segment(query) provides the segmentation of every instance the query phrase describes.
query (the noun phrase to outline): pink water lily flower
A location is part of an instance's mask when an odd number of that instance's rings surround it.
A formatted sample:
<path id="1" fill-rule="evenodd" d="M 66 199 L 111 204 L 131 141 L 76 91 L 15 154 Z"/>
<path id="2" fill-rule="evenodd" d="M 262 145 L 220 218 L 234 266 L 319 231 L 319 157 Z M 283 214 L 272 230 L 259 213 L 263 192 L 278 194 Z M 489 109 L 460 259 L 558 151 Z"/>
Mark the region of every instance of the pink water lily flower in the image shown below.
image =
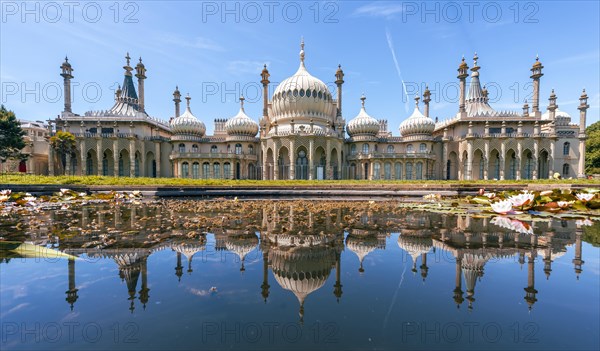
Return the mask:
<path id="1" fill-rule="evenodd" d="M 492 210 L 497 213 L 502 214 L 506 214 L 512 211 L 512 202 L 509 200 L 502 200 L 504 201 L 494 202 L 496 203 L 491 203 Z"/>

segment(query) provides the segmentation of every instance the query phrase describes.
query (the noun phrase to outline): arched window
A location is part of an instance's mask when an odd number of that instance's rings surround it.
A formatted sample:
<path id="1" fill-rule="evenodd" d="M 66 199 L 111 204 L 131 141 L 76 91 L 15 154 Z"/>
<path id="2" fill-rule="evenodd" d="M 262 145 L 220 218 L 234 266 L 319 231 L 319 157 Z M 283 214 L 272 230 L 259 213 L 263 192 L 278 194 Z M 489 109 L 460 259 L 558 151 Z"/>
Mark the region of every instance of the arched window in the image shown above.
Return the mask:
<path id="1" fill-rule="evenodd" d="M 415 171 L 416 179 L 420 180 L 421 178 L 422 180 L 422 166 L 423 166 L 422 162 L 417 162 Z"/>
<path id="2" fill-rule="evenodd" d="M 202 174 L 204 179 L 206 179 L 210 178 L 210 165 L 208 162 L 204 162 L 202 166 Z"/>
<path id="3" fill-rule="evenodd" d="M 192 165 L 192 176 L 195 180 L 196 179 L 200 178 L 200 173 L 199 175 L 200 169 L 199 164 L 198 162 L 194 162 Z"/>
<path id="4" fill-rule="evenodd" d="M 421 143 L 419 147 L 419 152 L 423 153 L 427 152 L 427 145 L 425 143 Z"/>
<path id="5" fill-rule="evenodd" d="M 563 172 L 563 178 L 565 178 L 569 177 L 570 168 L 569 164 L 565 163 L 564 165 L 563 163 L 563 169 L 562 174 Z M 567 144 L 566 142 L 565 144 Z"/>
<path id="6" fill-rule="evenodd" d="M 86 162 L 86 171 L 87 175 L 93 175 L 93 160 L 92 153 L 90 152 L 87 153 Z"/>
<path id="7" fill-rule="evenodd" d="M 354 144 L 351 145 L 351 149 L 350 151 L 351 155 L 355 155 L 356 153 L 356 145 Z"/>
<path id="8" fill-rule="evenodd" d="M 198 151 L 198 146 L 197 144 L 193 144 L 192 147 L 192 151 L 193 153 L 197 153 Z"/>
<path id="9" fill-rule="evenodd" d="M 406 147 L 406 151 L 407 153 L 411 153 L 414 152 L 414 148 L 412 144 L 408 144 Z"/>
<path id="10" fill-rule="evenodd" d="M 254 155 L 254 150 L 253 145 L 249 145 L 248 147 L 248 151 L 250 155 Z"/>
<path id="11" fill-rule="evenodd" d="M 179 143 L 179 151 L 180 153 L 184 153 L 185 151 L 185 144 L 181 143 L 180 145 Z"/>
<path id="12" fill-rule="evenodd" d="M 211 153 L 217 153 L 218 150 L 216 145 L 212 145 L 211 148 Z"/>
<path id="13" fill-rule="evenodd" d="M 408 162 L 407 164 L 406 162 L 406 178 L 407 180 L 411 180 L 412 178 L 412 170 L 413 166 L 412 162 Z"/>
<path id="14" fill-rule="evenodd" d="M 134 175 L 135 177 L 139 177 L 140 175 L 140 157 L 139 159 L 137 152 L 134 157 Z"/>
<path id="15" fill-rule="evenodd" d="M 367 154 L 369 153 L 369 144 L 363 144 L 362 151 L 362 153 Z"/>
<path id="16" fill-rule="evenodd" d="M 217 179 L 221 178 L 220 169 L 220 164 L 218 163 L 214 163 L 213 166 L 213 178 Z"/>
<path id="17" fill-rule="evenodd" d="M 229 162 L 225 162 L 227 163 L 224 163 L 224 178 L 226 179 L 230 179 L 231 177 L 231 166 Z"/>
<path id="18" fill-rule="evenodd" d="M 398 180 L 402 179 L 402 164 L 398 162 L 399 163 L 395 163 L 395 179 Z"/>
<path id="19" fill-rule="evenodd" d="M 109 166 L 108 159 L 106 151 L 103 155 L 102 166 L 102 170 L 103 176 L 108 176 L 108 164 Z"/>
<path id="20" fill-rule="evenodd" d="M 567 156 L 568 154 L 569 156 L 570 150 L 570 142 L 565 142 L 563 146 L 563 155 Z"/>
<path id="21" fill-rule="evenodd" d="M 392 145 L 388 145 L 387 148 L 387 153 L 394 153 L 394 146 Z"/>
<path id="22" fill-rule="evenodd" d="M 242 154 L 242 145 L 238 143 L 238 144 L 235 145 L 235 154 Z"/>
<path id="23" fill-rule="evenodd" d="M 374 180 L 378 180 L 381 179 L 381 172 L 380 167 L 381 169 L 381 165 L 379 162 L 375 162 L 377 163 L 374 163 L 374 173 L 373 178 Z"/>
<path id="24" fill-rule="evenodd" d="M 532 178 L 533 166 L 533 161 L 531 152 L 528 152 L 526 156 L 525 162 L 525 173 L 523 178 L 526 179 L 530 179 Z"/>
<path id="25" fill-rule="evenodd" d="M 182 172 L 181 177 L 183 178 L 187 178 L 188 176 L 189 170 L 189 166 L 188 162 L 184 162 L 182 165 Z"/>
<path id="26" fill-rule="evenodd" d="M 391 178 L 391 164 L 390 162 L 386 162 L 384 165 L 384 177 L 386 180 L 390 180 Z"/>

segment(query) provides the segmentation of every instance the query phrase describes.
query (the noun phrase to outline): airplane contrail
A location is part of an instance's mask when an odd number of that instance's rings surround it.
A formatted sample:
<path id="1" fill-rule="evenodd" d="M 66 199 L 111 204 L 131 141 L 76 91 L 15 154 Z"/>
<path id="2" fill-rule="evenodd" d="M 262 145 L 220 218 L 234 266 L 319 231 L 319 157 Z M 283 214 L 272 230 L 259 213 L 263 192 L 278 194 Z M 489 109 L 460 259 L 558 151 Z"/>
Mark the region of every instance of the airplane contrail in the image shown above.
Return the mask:
<path id="1" fill-rule="evenodd" d="M 397 60 L 394 48 L 391 34 L 388 27 L 387 29 L 386 27 L 386 35 L 388 46 L 391 52 L 394 63 L 399 77 L 402 83 L 403 91 L 405 95 L 406 99 L 404 104 L 406 113 L 408 113 L 408 104 L 409 98 L 407 92 L 406 87 L 399 65 L 398 60 Z"/>

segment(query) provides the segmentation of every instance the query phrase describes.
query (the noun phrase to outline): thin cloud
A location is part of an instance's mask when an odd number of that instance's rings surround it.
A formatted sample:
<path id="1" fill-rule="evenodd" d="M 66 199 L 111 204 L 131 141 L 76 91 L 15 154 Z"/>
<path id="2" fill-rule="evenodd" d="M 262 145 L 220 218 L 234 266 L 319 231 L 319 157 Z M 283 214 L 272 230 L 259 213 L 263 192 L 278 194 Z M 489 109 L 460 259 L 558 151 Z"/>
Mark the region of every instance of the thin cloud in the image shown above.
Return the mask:
<path id="1" fill-rule="evenodd" d="M 270 62 L 257 61 L 245 60 L 236 60 L 228 63 L 227 70 L 232 73 L 237 74 L 259 74 L 262 70 L 265 64 L 270 67 Z"/>
<path id="2" fill-rule="evenodd" d="M 358 8 L 354 11 L 354 15 L 361 16 L 381 17 L 390 18 L 400 14 L 403 12 L 403 7 L 402 3 L 396 4 L 390 4 L 380 3 L 376 2 L 368 5 L 362 6 Z"/>
<path id="3" fill-rule="evenodd" d="M 600 51 L 590 51 L 592 52 L 587 52 L 574 55 L 569 55 L 557 60 L 551 62 L 546 64 L 548 66 L 563 64 L 570 64 L 588 62 L 596 61 L 597 62 L 600 58 Z"/>

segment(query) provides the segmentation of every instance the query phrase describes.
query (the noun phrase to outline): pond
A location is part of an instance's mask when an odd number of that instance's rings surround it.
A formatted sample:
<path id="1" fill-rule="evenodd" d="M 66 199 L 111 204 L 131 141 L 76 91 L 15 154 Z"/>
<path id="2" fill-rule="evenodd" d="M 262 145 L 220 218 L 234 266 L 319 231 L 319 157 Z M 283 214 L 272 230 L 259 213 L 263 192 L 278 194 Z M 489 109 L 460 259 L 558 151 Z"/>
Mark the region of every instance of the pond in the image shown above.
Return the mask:
<path id="1" fill-rule="evenodd" d="M 97 349 L 178 350 L 193 349 L 527 349 L 600 349 L 600 249 L 586 242 L 586 230 L 597 229 L 598 222 L 549 217 L 526 221 L 478 213 L 441 213 L 412 208 L 400 202 L 183 200 L 87 203 L 29 211 L 4 213 L 0 220 L 0 237 L 15 244 L 0 251 L 0 292 L 1 346 L 2 350 Z"/>

